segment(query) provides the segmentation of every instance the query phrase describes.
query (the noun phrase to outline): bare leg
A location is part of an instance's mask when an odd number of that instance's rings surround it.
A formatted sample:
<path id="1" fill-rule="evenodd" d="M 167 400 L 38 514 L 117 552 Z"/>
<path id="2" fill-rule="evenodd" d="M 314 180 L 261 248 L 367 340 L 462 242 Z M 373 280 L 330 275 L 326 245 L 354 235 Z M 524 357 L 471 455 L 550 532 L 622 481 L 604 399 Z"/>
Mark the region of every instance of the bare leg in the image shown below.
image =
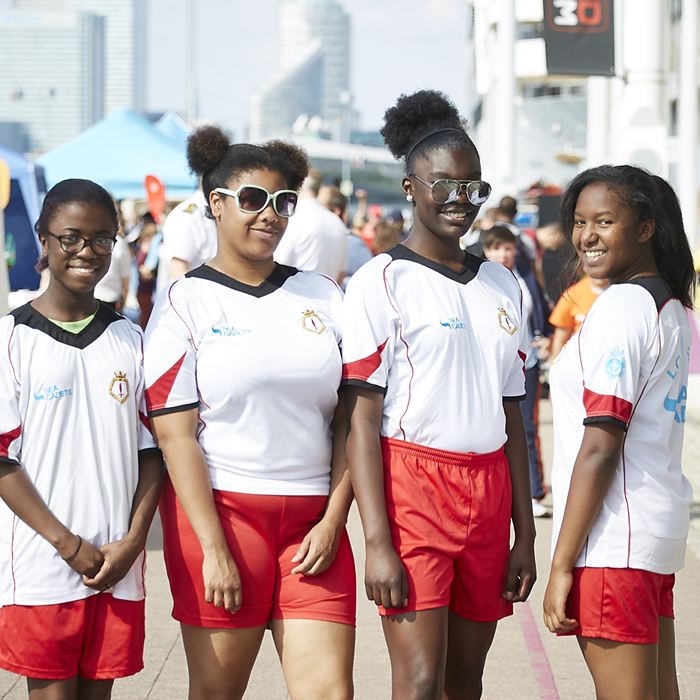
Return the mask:
<path id="1" fill-rule="evenodd" d="M 238 700 L 243 697 L 250 675 L 262 641 L 265 627 L 238 629 L 222 629 L 202 628 L 181 624 L 182 632 L 189 673 L 189 700 Z"/>
<path id="2" fill-rule="evenodd" d="M 78 676 L 78 700 L 110 700 L 112 693 L 112 688 L 114 683 L 114 679 L 106 679 L 102 680 L 90 679 L 86 679 Z"/>
<path id="3" fill-rule="evenodd" d="M 272 633 L 282 666 L 289 694 L 292 700 L 351 700 L 353 696 L 353 680 L 352 676 L 355 635 L 355 629 L 352 625 L 313 620 L 292 620 L 271 620 Z"/>
<path id="4" fill-rule="evenodd" d="M 676 669 L 675 648 L 675 633 L 674 620 L 671 618 L 659 616 L 658 672 L 659 700 L 680 700 Z"/>
<path id="5" fill-rule="evenodd" d="M 449 700 L 478 700 L 482 694 L 482 676 L 487 655 L 493 641 L 498 622 L 479 622 L 468 620 L 450 612 L 449 616 L 447 661 L 446 666 L 444 699 Z"/>
<path id="6" fill-rule="evenodd" d="M 392 700 L 441 700 L 444 686 L 448 631 L 448 608 L 444 607 L 435 609 L 389 616 L 381 618 L 391 661 L 392 673 Z"/>
<path id="7" fill-rule="evenodd" d="M 78 676 L 69 679 L 53 680 L 27 678 L 27 682 L 29 695 L 29 700 L 76 700 L 77 696 Z"/>
<path id="8" fill-rule="evenodd" d="M 586 662 L 593 678 L 596 690 L 597 700 L 659 700 L 658 685 L 658 644 L 636 644 L 615 642 L 605 639 L 577 637 Z"/>

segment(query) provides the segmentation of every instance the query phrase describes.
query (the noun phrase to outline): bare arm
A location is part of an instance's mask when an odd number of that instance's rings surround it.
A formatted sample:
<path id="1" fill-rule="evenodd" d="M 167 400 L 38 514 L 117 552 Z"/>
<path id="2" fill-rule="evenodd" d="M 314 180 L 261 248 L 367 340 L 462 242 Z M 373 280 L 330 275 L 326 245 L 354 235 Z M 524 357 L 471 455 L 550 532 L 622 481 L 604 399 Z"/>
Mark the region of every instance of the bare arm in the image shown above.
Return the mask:
<path id="1" fill-rule="evenodd" d="M 63 559 L 71 559 L 65 564 L 80 574 L 92 576 L 98 572 L 104 560 L 103 555 L 89 542 L 82 540 L 78 533 L 73 533 L 58 520 L 46 504 L 23 468 L 16 464 L 0 462 L 0 496 L 14 513 L 30 527 L 47 540 L 58 552 Z"/>
<path id="2" fill-rule="evenodd" d="M 201 545 L 204 557 L 203 574 L 206 601 L 231 612 L 237 611 L 242 603 L 240 577 L 227 543 L 214 501 L 208 466 L 201 447 L 197 439 L 198 413 L 196 409 L 166 414 L 151 419 L 154 435 L 163 453 L 175 491 Z"/>
<path id="3" fill-rule="evenodd" d="M 405 570 L 392 544 L 387 515 L 383 484 L 383 466 L 380 435 L 383 407 L 383 397 L 380 393 L 357 387 L 348 386 L 346 390 L 349 419 L 349 429 L 347 447 L 350 474 L 362 521 L 366 546 L 366 560 L 365 585 L 368 598 L 377 604 L 387 607 L 401 607 L 407 605 L 408 587 Z"/>
<path id="4" fill-rule="evenodd" d="M 179 278 L 186 274 L 189 270 L 189 264 L 185 261 L 181 259 L 173 257 L 170 261 L 169 266 L 169 271 L 170 279 L 174 281 Z"/>
<path id="5" fill-rule="evenodd" d="M 344 392 L 340 392 L 338 405 L 332 422 L 333 438 L 329 497 L 323 518 L 305 537 L 292 561 L 301 562 L 292 571 L 293 575 L 297 573 L 312 576 L 317 575 L 328 569 L 333 562 L 345 527 L 353 495 L 345 447 L 347 430 L 347 423 Z"/>
<path id="6" fill-rule="evenodd" d="M 527 600 L 536 579 L 536 570 L 534 550 L 535 529 L 532 510 L 527 441 L 521 410 L 518 402 L 504 400 L 503 405 L 506 418 L 506 431 L 508 438 L 504 449 L 509 466 L 512 489 L 512 519 L 515 532 L 515 540 L 509 556 L 508 573 L 505 589 L 504 598 L 510 602 L 518 602 Z"/>
<path id="7" fill-rule="evenodd" d="M 85 584 L 98 590 L 103 590 L 107 584 L 111 587 L 123 578 L 131 568 L 139 555 L 145 548 L 148 534 L 159 500 L 163 477 L 163 462 L 160 452 L 145 452 L 139 455 L 139 479 L 132 506 L 129 532 L 124 538 L 104 545 L 98 550 L 104 555 L 104 563 L 95 578 L 84 577 Z"/>
<path id="8" fill-rule="evenodd" d="M 573 568 L 601 508 L 605 497 L 618 467 L 625 433 L 622 427 L 611 422 L 601 422 L 586 426 L 581 446 L 574 467 L 562 525 L 556 547 L 544 600 L 544 621 L 551 632 L 568 632 L 578 626 L 578 621 L 565 617 L 565 605 L 573 580 Z"/>

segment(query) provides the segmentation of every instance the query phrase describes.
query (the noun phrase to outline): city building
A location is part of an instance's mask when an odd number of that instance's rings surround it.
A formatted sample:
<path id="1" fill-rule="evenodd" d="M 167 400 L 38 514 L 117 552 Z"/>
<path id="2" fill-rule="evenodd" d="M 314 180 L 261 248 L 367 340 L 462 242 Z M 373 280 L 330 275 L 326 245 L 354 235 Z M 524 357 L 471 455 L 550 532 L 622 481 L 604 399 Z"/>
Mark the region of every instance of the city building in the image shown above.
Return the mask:
<path id="1" fill-rule="evenodd" d="M 497 194 L 520 192 L 538 178 L 563 186 L 580 170 L 605 163 L 633 163 L 670 180 L 679 194 L 689 237 L 694 244 L 698 236 L 698 0 L 578 0 L 545 0 L 573 21 L 587 10 L 613 8 L 614 32 L 614 71 L 610 77 L 548 74 L 545 57 L 543 0 L 465 0 L 472 9 L 473 24 L 469 39 L 474 58 L 466 78 L 468 85 L 477 85 L 471 96 L 470 119 L 482 157 L 485 177 L 490 178 Z"/>
<path id="2" fill-rule="evenodd" d="M 105 63 L 104 58 L 104 18 L 88 12 L 36 12 L 11 10 L 0 13 L 0 122 L 3 126 L 0 132 L 7 134 L 4 145 L 22 151 L 46 151 L 72 137 L 103 116 Z"/>
<path id="3" fill-rule="evenodd" d="M 254 141 L 292 132 L 316 132 L 342 140 L 349 140 L 351 115 L 350 82 L 350 17 L 335 0 L 285 0 L 280 8 L 279 71 L 250 97 L 249 140 Z"/>
<path id="4" fill-rule="evenodd" d="M 24 11 L 47 12 L 86 12 L 104 17 L 105 84 L 104 99 L 104 114 L 108 115 L 117 109 L 126 107 L 140 113 L 145 110 L 146 98 L 146 42 L 147 0 L 14 0 L 14 9 Z"/>

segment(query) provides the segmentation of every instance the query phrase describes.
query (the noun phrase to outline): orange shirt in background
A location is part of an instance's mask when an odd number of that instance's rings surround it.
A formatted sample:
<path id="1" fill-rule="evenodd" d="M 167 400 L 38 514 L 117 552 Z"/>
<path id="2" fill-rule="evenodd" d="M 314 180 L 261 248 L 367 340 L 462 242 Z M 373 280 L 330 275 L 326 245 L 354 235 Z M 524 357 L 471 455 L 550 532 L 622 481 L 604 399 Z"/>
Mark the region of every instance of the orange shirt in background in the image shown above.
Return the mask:
<path id="1" fill-rule="evenodd" d="M 563 293 L 554 308 L 549 318 L 550 323 L 554 326 L 560 328 L 571 329 L 573 335 L 577 332 L 592 305 L 599 295 L 591 289 L 588 277 L 585 277 Z"/>

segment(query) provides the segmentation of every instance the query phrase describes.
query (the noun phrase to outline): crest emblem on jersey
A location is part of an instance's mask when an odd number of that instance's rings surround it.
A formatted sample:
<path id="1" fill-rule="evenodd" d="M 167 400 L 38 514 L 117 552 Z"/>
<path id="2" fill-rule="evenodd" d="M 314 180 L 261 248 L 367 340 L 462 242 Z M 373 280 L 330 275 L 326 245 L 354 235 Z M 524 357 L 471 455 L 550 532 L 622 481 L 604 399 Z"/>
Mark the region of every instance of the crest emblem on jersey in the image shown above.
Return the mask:
<path id="1" fill-rule="evenodd" d="M 308 311 L 303 312 L 302 325 L 305 330 L 318 334 L 320 334 L 327 328 L 316 312 L 307 310 Z"/>
<path id="2" fill-rule="evenodd" d="M 109 392 L 111 396 L 121 403 L 125 402 L 129 396 L 129 384 L 125 372 L 115 372 L 115 376 L 111 381 Z"/>
<path id="3" fill-rule="evenodd" d="M 626 366 L 624 359 L 624 350 L 618 347 L 613 347 L 608 353 L 605 365 L 605 370 L 608 376 L 612 379 L 619 379 L 624 373 Z"/>
<path id="4" fill-rule="evenodd" d="M 498 320 L 499 326 L 510 335 L 513 335 L 517 329 L 517 328 L 510 319 L 506 311 L 503 307 L 499 307 Z"/>

